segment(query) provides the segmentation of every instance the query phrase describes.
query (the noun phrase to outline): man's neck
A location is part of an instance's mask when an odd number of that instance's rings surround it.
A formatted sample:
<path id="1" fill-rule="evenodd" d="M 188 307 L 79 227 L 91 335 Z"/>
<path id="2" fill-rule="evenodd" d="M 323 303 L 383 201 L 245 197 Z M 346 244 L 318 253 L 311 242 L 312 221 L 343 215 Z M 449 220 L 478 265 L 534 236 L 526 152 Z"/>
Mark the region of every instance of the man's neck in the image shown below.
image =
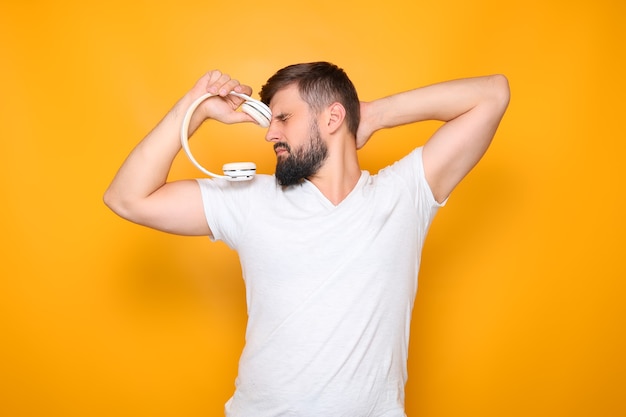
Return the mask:
<path id="1" fill-rule="evenodd" d="M 355 147 L 348 149 L 336 150 L 329 152 L 329 156 L 320 170 L 315 174 L 308 178 L 332 204 L 337 205 L 347 197 L 357 184 L 361 176 L 361 171 Z"/>

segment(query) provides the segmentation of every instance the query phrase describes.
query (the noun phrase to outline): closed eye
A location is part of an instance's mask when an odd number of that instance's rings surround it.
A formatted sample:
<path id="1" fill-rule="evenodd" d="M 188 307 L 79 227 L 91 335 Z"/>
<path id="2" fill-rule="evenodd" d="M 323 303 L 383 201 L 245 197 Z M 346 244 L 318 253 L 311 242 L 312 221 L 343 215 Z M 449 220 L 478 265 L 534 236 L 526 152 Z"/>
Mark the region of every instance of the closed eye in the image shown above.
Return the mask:
<path id="1" fill-rule="evenodd" d="M 279 121 L 284 122 L 289 119 L 292 115 L 290 114 L 281 113 L 277 115 L 274 118 Z"/>

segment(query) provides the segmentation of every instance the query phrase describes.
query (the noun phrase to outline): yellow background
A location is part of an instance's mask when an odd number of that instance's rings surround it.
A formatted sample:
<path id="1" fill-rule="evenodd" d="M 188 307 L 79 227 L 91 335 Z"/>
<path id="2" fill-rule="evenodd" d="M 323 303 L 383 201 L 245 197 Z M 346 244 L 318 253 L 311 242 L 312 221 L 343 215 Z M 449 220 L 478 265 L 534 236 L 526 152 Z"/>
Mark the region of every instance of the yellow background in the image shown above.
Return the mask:
<path id="1" fill-rule="evenodd" d="M 220 68 L 257 90 L 276 69 L 294 62 L 328 59 L 347 69 L 364 100 L 446 79 L 500 72 L 509 76 L 513 100 L 487 156 L 455 192 L 435 221 L 425 247 L 412 331 L 406 404 L 408 416 L 626 416 L 625 256 L 624 129 L 626 6 L 622 0 L 574 1 L 292 1 L 206 2 L 202 1 L 1 1 L 0 6 L 0 88 L 2 251 L 0 290 L 0 416 L 97 417 L 101 416 L 174 417 L 219 416 L 232 391 L 245 323 L 245 303 L 237 255 L 219 242 L 163 234 L 125 222 L 104 207 L 100 197 L 126 154 L 207 69 Z M 222 162 L 256 160 L 260 172 L 273 172 L 274 155 L 255 126 L 212 126 L 202 128 L 193 144 L 203 163 L 218 172 Z M 423 142 L 437 125 L 428 123 L 378 133 L 361 153 L 362 166 L 374 172 Z M 200 175 L 182 155 L 174 164 L 173 179 Z"/>

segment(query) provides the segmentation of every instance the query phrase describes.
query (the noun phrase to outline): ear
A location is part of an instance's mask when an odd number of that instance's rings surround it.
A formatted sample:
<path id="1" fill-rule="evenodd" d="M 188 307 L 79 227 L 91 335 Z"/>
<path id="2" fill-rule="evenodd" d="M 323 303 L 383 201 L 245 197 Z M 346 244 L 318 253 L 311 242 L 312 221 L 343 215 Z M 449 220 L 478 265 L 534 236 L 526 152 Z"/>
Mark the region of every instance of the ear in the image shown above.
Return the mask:
<path id="1" fill-rule="evenodd" d="M 327 127 L 330 134 L 334 133 L 342 126 L 345 119 L 346 114 L 346 110 L 342 104 L 338 102 L 333 102 L 327 109 L 326 115 L 326 119 Z"/>

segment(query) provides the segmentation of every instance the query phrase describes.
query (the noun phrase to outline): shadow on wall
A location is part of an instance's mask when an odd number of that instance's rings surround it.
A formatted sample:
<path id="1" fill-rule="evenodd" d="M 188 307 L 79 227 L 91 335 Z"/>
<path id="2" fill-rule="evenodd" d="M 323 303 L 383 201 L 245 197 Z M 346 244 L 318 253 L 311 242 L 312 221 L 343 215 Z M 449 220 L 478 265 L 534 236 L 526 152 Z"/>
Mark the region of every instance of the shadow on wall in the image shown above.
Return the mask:
<path id="1" fill-rule="evenodd" d="M 193 237 L 175 236 L 160 232 L 149 230 L 139 238 L 126 242 L 126 247 L 117 255 L 119 272 L 115 290 L 121 301 L 135 308 L 175 315 L 193 313 L 218 315 L 230 321 L 233 327 L 245 327 L 246 318 L 245 297 L 245 289 L 237 254 L 223 243 L 215 243 L 204 237 Z"/>

